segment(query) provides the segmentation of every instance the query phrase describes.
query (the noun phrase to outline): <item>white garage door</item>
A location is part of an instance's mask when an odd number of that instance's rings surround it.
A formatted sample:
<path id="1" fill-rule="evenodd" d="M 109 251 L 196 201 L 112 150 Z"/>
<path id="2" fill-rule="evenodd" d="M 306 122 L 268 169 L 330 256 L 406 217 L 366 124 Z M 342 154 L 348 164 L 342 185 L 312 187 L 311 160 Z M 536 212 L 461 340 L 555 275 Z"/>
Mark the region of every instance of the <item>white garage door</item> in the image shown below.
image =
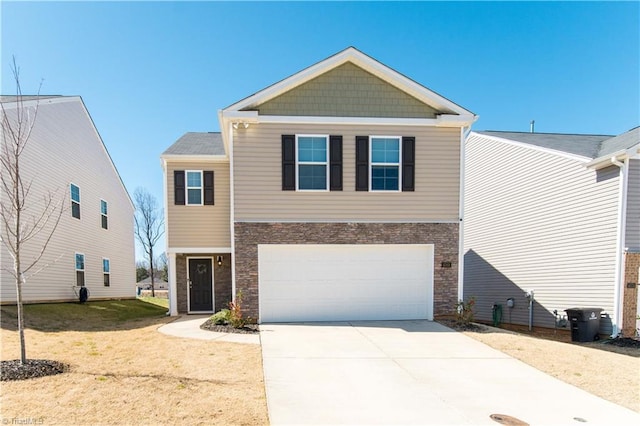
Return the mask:
<path id="1" fill-rule="evenodd" d="M 258 245 L 259 271 L 259 305 L 261 322 L 421 319 L 433 319 L 433 245 Z"/>

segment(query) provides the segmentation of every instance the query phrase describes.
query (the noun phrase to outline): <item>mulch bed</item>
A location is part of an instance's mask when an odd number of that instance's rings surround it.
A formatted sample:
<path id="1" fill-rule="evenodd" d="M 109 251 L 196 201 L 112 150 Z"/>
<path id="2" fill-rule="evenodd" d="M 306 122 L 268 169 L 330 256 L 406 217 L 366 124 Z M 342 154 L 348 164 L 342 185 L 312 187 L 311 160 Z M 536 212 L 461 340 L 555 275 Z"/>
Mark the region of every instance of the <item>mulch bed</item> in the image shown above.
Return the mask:
<path id="1" fill-rule="evenodd" d="M 23 380 L 59 374 L 63 373 L 69 369 L 69 366 L 58 361 L 38 359 L 28 359 L 24 365 L 18 360 L 0 361 L 0 381 L 6 381 Z"/>
<path id="2" fill-rule="evenodd" d="M 213 320 L 209 319 L 199 327 L 202 329 L 215 332 L 226 333 L 249 334 L 255 334 L 259 333 L 259 329 L 257 324 L 248 324 L 241 328 L 235 328 L 228 324 L 224 325 L 220 325 L 216 324 Z"/>
<path id="3" fill-rule="evenodd" d="M 605 340 L 601 343 L 619 347 L 636 348 L 640 349 L 640 340 L 632 338 L 624 338 L 618 337 L 620 338 L 616 338 L 608 340 Z"/>
<path id="4" fill-rule="evenodd" d="M 473 323 L 464 324 L 452 319 L 439 319 L 438 322 L 444 325 L 457 331 L 463 331 L 480 332 L 478 333 L 486 332 L 488 329 L 481 324 Z"/>

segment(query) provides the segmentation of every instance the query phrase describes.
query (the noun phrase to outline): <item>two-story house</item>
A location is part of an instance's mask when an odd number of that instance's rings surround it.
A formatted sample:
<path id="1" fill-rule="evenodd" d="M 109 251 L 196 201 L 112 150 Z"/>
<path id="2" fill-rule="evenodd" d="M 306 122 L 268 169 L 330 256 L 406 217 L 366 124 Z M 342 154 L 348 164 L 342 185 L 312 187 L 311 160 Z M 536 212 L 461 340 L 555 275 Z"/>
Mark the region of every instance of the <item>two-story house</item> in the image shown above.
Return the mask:
<path id="1" fill-rule="evenodd" d="M 133 283 L 135 279 L 134 236 L 133 232 L 134 206 L 111 158 L 80 96 L 60 96 L 22 97 L 21 103 L 16 96 L 2 96 L 0 100 L 8 123 L 16 128 L 16 113 L 23 110 L 23 117 L 29 117 L 33 126 L 29 140 L 20 158 L 21 179 L 29 188 L 26 209 L 22 217 L 23 223 L 33 224 L 43 211 L 45 195 L 52 193 L 54 204 L 63 204 L 62 216 L 40 262 L 26 274 L 26 283 L 23 287 L 23 301 L 32 303 L 77 300 L 79 287 L 87 287 L 91 299 L 134 298 L 135 294 Z M 13 261 L 5 245 L 0 243 L 0 298 L 3 303 L 16 303 L 15 280 L 10 272 Z M 38 257 L 56 218 L 55 214 L 43 230 L 25 243 L 21 252 L 23 264 L 29 264 Z M 3 203 L 8 201 L 3 191 Z M 3 138 L 2 146 L 9 141 Z"/>
<path id="2" fill-rule="evenodd" d="M 461 176 L 463 157 L 462 143 L 476 115 L 353 48 L 348 48 L 218 112 L 221 133 L 187 133 L 161 155 L 165 175 L 167 243 L 169 266 L 170 314 L 208 312 L 220 309 L 241 292 L 244 313 L 262 322 L 395 319 L 431 319 L 440 314 L 451 313 L 461 294 Z"/>

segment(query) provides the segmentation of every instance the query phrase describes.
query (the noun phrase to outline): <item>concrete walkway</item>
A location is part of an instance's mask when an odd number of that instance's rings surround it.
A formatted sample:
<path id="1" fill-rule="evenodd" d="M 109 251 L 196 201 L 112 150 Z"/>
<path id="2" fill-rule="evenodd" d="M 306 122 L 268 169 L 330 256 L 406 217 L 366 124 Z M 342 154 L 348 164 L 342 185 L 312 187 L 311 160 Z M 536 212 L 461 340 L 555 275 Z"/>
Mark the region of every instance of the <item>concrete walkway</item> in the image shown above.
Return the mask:
<path id="1" fill-rule="evenodd" d="M 259 334 L 220 333 L 201 329 L 200 327 L 206 320 L 210 318 L 210 315 L 184 315 L 179 317 L 175 320 L 158 328 L 158 331 L 164 334 L 179 337 L 190 338 L 204 340 L 212 340 L 237 343 L 254 344 L 260 344 L 260 338 Z"/>
<path id="2" fill-rule="evenodd" d="M 272 425 L 347 425 L 497 425 L 490 415 L 510 416 L 532 425 L 623 425 L 640 424 L 640 415 L 553 378 L 505 354 L 434 322 L 424 321 L 392 321 L 388 322 L 325 323 L 289 325 L 261 324 L 261 335 L 265 381 L 270 421 Z"/>

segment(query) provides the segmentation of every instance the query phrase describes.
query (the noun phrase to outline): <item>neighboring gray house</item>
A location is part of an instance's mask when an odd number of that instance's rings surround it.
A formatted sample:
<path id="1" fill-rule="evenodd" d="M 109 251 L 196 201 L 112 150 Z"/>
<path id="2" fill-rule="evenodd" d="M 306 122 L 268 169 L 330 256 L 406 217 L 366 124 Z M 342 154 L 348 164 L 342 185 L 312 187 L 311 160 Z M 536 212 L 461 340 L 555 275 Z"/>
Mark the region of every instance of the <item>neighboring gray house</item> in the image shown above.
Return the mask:
<path id="1" fill-rule="evenodd" d="M 640 127 L 617 136 L 551 134 L 486 131 L 471 133 L 466 141 L 465 160 L 464 297 L 476 297 L 476 317 L 490 322 L 494 303 L 503 305 L 503 322 L 529 324 L 529 306 L 524 292 L 534 290 L 533 326 L 554 328 L 556 318 L 554 311 L 563 316 L 568 307 L 598 307 L 604 310 L 605 320 L 601 322 L 601 332 L 616 335 L 622 330 L 624 335 L 633 335 L 636 327 L 638 270 L 640 262 Z M 514 298 L 514 308 L 507 308 L 507 298 Z"/>
<path id="2" fill-rule="evenodd" d="M 43 197 L 48 191 L 55 192 L 57 197 L 64 200 L 64 211 L 57 229 L 39 265 L 34 271 L 43 269 L 35 275 L 27 274 L 27 281 L 23 288 L 23 301 L 28 302 L 44 302 L 77 300 L 78 286 L 86 286 L 90 292 L 90 299 L 134 298 L 135 290 L 131 283 L 135 278 L 133 221 L 134 209 L 133 204 L 81 98 L 77 96 L 50 96 L 46 97 L 25 97 L 23 104 L 32 117 L 38 104 L 34 127 L 29 142 L 21 157 L 22 180 L 32 183 L 27 221 L 30 212 L 39 213 Z M 3 269 L 0 273 L 0 298 L 3 303 L 16 303 L 15 281 L 4 268 L 12 266 L 12 260 L 4 245 L 0 245 L 0 263 Z M 41 233 L 24 246 L 22 257 L 26 262 L 36 256 L 47 234 Z M 14 119 L 17 108 L 16 96 L 2 96 L 0 100 L 10 120 Z"/>

